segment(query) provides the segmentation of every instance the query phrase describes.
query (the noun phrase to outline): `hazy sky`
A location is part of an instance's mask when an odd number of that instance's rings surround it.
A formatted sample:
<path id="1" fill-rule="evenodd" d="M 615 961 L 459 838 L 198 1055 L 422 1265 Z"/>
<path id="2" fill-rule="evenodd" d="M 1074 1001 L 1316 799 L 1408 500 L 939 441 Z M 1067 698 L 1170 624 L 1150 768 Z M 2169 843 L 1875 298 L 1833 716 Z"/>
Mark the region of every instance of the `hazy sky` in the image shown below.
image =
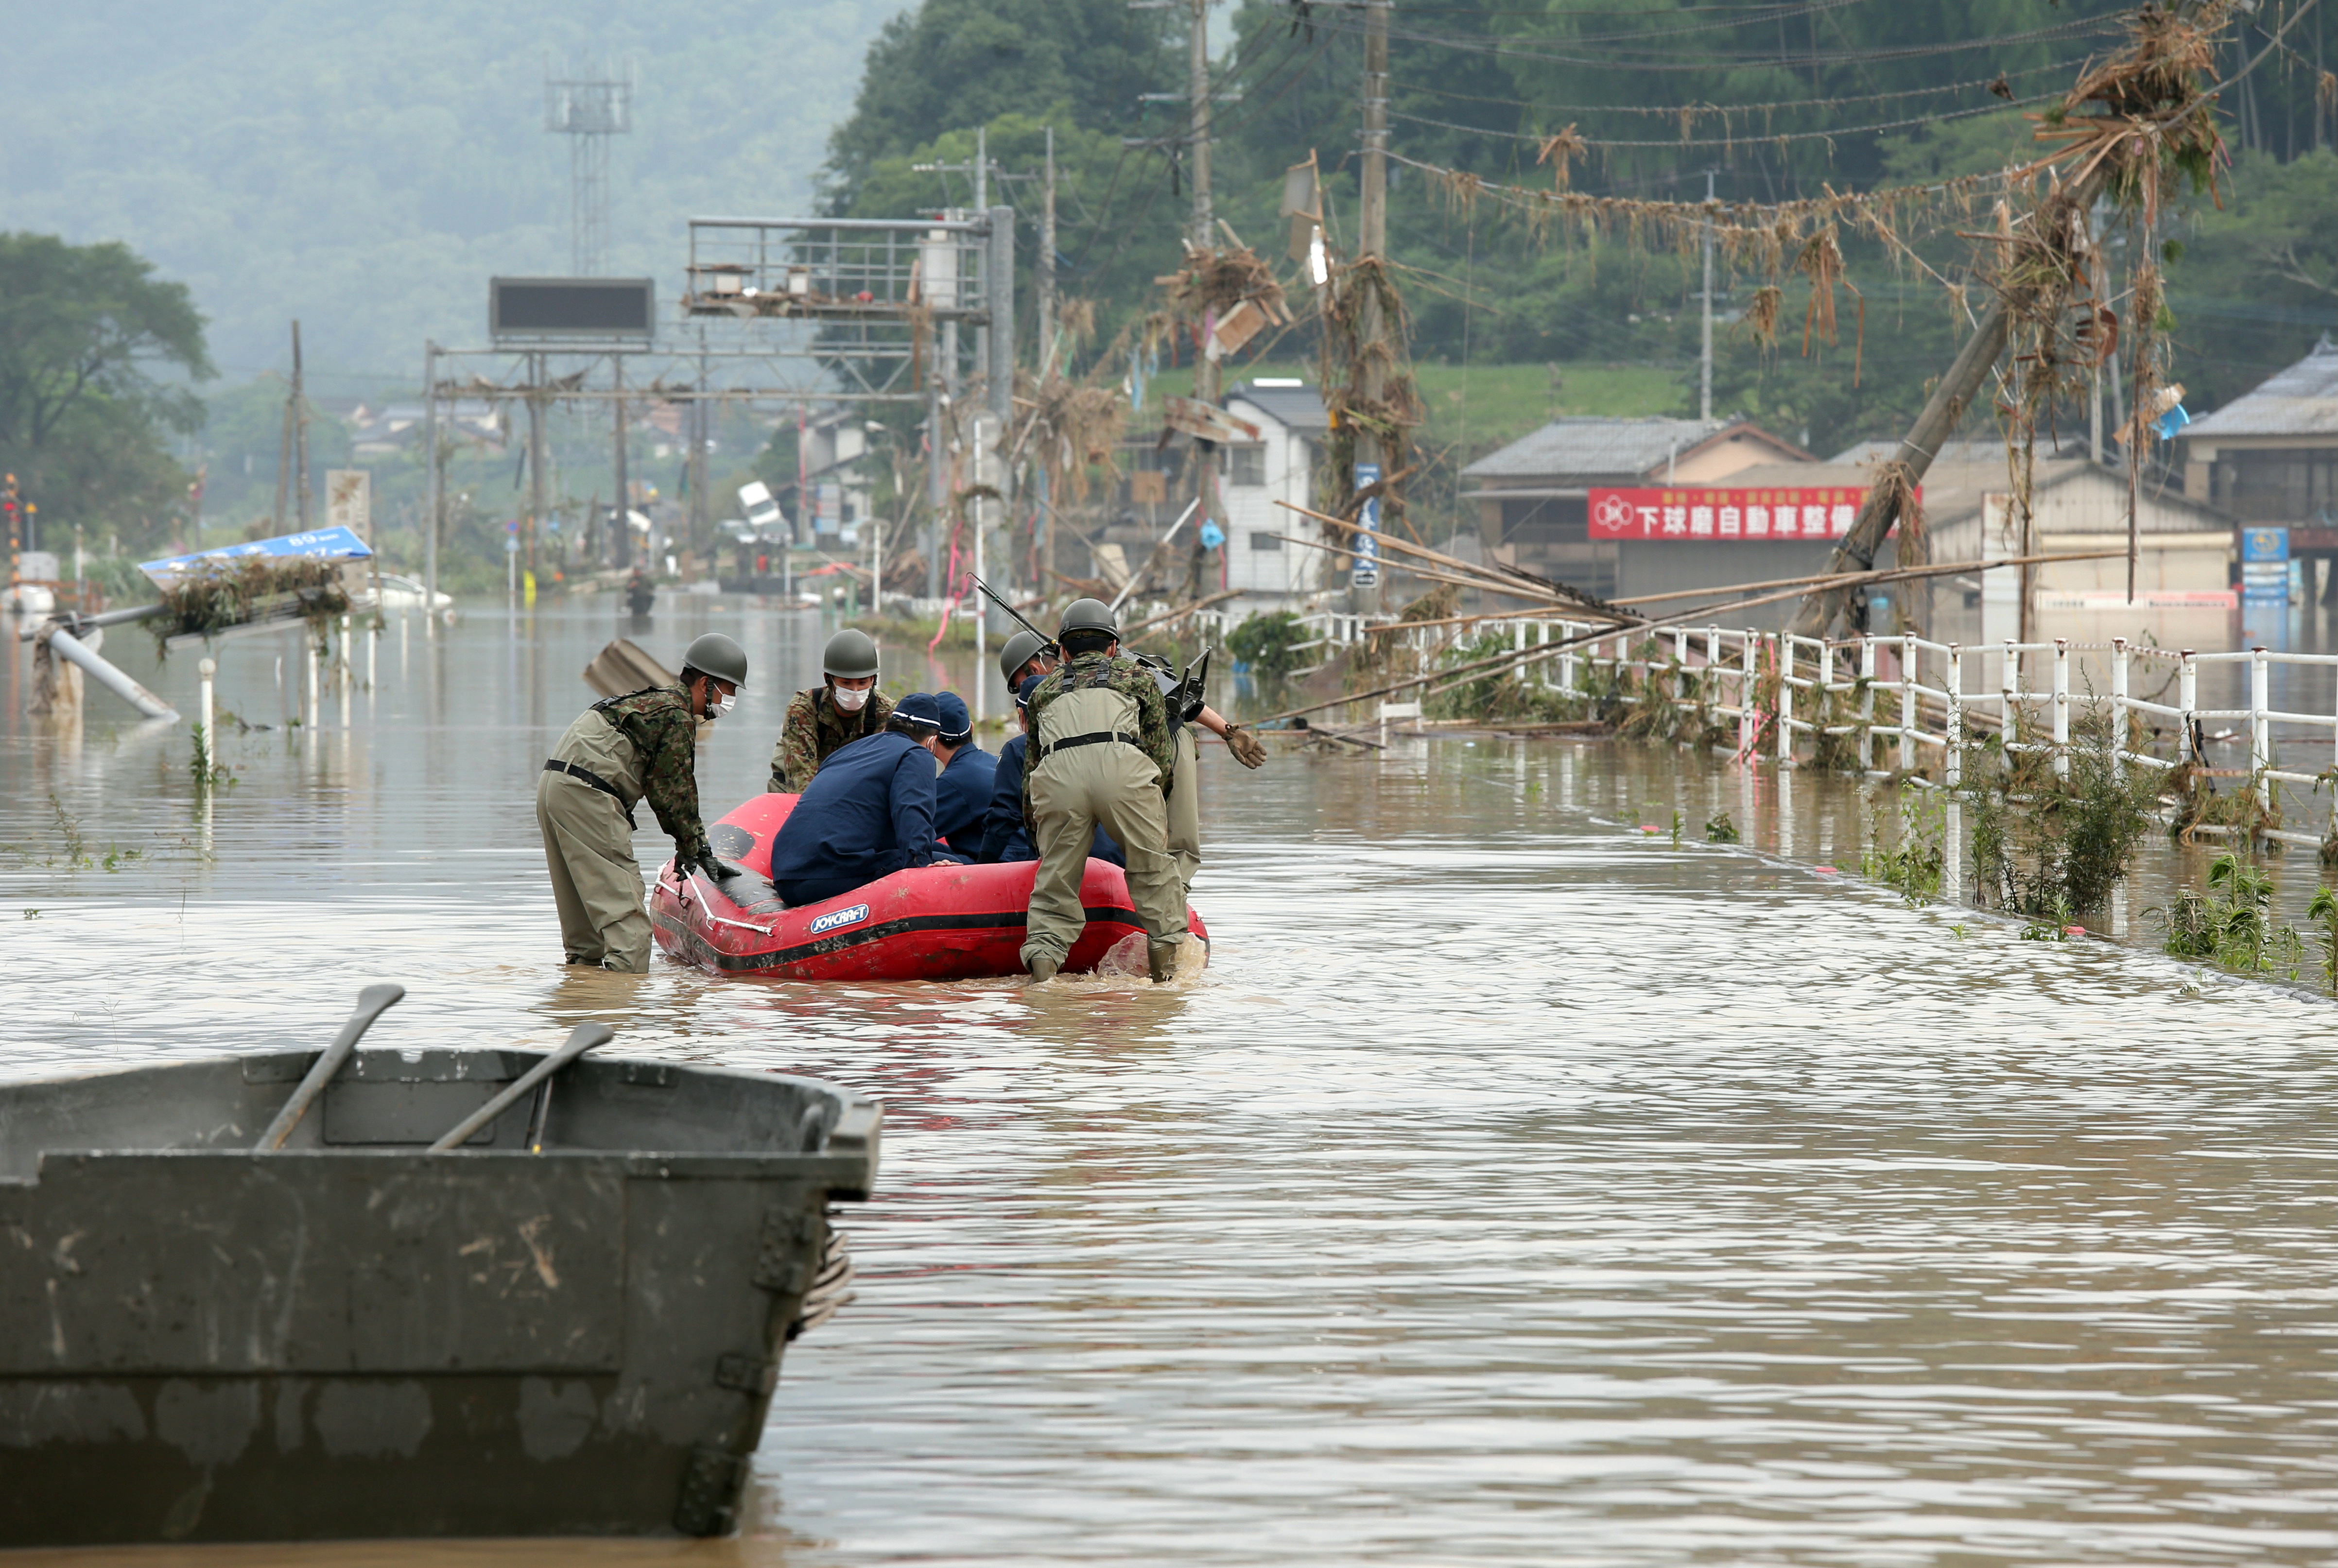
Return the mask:
<path id="1" fill-rule="evenodd" d="M 568 271 L 568 146 L 542 128 L 547 67 L 613 62 L 638 78 L 634 133 L 612 142 L 612 271 L 656 276 L 662 302 L 681 291 L 685 217 L 711 212 L 784 214 L 806 210 L 830 126 L 849 108 L 868 41 L 903 0 L 701 0 L 683 7 L 622 6 L 610 0 L 408 0 L 394 5 L 332 0 L 103 0 L 66 6 L 4 0 L 0 59 L 0 224 L 84 240 L 122 239 L 195 290 L 223 377 L 233 382 L 285 365 L 288 320 L 301 318 L 308 365 L 320 393 L 418 382 L 423 341 L 483 343 L 488 277 Z"/>

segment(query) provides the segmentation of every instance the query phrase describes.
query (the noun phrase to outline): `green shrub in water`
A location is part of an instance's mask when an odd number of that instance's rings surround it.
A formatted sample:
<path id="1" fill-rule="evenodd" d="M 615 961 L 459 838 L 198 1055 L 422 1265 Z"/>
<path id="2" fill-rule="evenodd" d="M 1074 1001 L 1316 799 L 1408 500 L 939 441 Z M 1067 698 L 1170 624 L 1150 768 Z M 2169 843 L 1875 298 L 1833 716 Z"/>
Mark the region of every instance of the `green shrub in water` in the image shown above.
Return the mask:
<path id="1" fill-rule="evenodd" d="M 2163 950 L 2172 956 L 2204 960 L 2235 974 L 2278 975 L 2295 980 L 2303 962 L 2303 943 L 2297 932 L 2286 924 L 2274 925 L 2272 916 L 2273 882 L 2264 869 L 2228 851 L 2212 864 L 2207 892 L 2186 890 L 2164 907 L 2150 912 L 2164 931 Z M 2326 889 L 2316 896 L 2315 909 L 2329 897 Z M 2333 908 L 2328 922 L 2338 927 L 2338 908 Z"/>
<path id="2" fill-rule="evenodd" d="M 2159 781 L 2117 759 L 2107 714 L 2097 706 L 2083 711 L 2069 749 L 2068 778 L 2055 777 L 2046 751 L 2023 752 L 2009 760 L 1995 736 L 1966 750 L 1961 791 L 1973 810 L 1972 855 L 1975 890 L 1979 903 L 2033 918 L 2067 917 L 2101 907 L 2127 872 L 2152 825 Z"/>
<path id="3" fill-rule="evenodd" d="M 1896 889 L 1911 906 L 1937 900 L 1943 882 L 1946 862 L 1946 799 L 1930 793 L 1901 791 L 1899 830 L 1895 843 L 1885 848 L 1871 823 L 1869 842 L 1862 850 L 1861 865 L 1863 877 Z"/>

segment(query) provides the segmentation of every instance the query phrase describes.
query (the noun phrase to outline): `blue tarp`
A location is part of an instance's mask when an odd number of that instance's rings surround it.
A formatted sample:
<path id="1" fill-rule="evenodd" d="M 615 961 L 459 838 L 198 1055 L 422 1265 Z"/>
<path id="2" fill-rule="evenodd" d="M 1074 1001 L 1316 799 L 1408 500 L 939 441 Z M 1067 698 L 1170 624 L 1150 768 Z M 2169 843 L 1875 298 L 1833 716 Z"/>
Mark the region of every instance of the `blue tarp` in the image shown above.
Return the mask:
<path id="1" fill-rule="evenodd" d="M 251 557 L 285 559 L 304 558 L 336 561 L 369 559 L 373 553 L 359 537 L 343 526 L 238 544 L 189 555 L 140 564 L 140 570 L 160 587 L 168 588 L 182 578 L 204 569 L 209 563 L 231 563 Z"/>

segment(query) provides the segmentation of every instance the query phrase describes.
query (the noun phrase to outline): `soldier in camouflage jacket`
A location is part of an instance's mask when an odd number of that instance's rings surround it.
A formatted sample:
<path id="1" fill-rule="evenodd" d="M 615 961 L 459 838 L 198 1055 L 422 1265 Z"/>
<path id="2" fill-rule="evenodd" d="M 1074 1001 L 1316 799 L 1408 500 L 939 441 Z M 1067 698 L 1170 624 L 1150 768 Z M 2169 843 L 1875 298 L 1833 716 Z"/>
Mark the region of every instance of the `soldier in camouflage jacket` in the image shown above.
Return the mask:
<path id="1" fill-rule="evenodd" d="M 773 756 L 769 788 L 773 792 L 801 794 L 827 757 L 844 745 L 869 735 L 883 732 L 894 709 L 892 701 L 874 690 L 858 713 L 845 713 L 836 707 L 830 688 L 825 685 L 798 692 L 789 707 Z"/>

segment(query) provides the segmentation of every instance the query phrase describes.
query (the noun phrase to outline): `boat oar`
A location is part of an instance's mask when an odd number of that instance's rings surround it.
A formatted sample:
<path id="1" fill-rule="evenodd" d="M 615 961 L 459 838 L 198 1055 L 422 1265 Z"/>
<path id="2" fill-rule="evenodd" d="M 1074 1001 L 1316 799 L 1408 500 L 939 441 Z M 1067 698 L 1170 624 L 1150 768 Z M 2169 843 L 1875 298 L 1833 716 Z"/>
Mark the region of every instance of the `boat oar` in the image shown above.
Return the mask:
<path id="1" fill-rule="evenodd" d="M 429 1147 L 428 1153 L 453 1151 L 521 1100 L 526 1093 L 586 1052 L 613 1039 L 614 1032 L 604 1024 L 593 1020 L 577 1025 L 560 1047 L 465 1119 Z"/>
<path id="2" fill-rule="evenodd" d="M 360 994 L 357 1009 L 328 1048 L 321 1054 L 300 1085 L 254 1145 L 255 1152 L 278 1152 L 309 1108 L 342 1068 L 360 1038 L 380 1014 L 405 996 L 404 987 L 394 983 L 366 987 Z"/>

